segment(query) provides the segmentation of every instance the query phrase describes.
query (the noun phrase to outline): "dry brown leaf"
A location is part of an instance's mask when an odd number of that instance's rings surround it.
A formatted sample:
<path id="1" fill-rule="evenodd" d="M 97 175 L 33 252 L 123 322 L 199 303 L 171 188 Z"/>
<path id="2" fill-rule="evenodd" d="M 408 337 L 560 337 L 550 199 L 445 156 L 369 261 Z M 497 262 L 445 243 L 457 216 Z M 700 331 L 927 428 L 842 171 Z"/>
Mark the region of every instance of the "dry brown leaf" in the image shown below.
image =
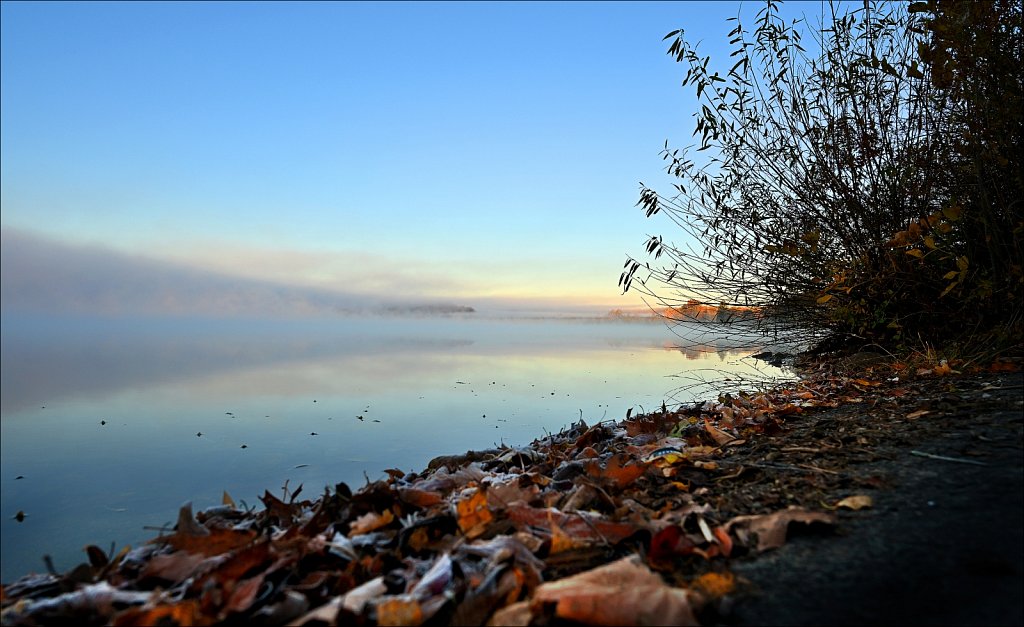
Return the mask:
<path id="1" fill-rule="evenodd" d="M 210 556 L 218 555 L 244 546 L 252 542 L 256 535 L 255 531 L 230 529 L 213 529 L 209 535 L 197 537 L 175 535 L 163 540 L 178 549 Z"/>
<path id="2" fill-rule="evenodd" d="M 932 413 L 928 410 L 919 410 L 906 415 L 905 418 L 908 420 L 914 420 L 920 417 Z"/>
<path id="3" fill-rule="evenodd" d="M 595 625 L 699 625 L 694 615 L 690 593 L 685 590 L 667 586 L 658 575 L 642 564 L 636 556 L 630 556 L 583 573 L 538 586 L 531 602 L 531 609 L 538 614 L 543 605 L 554 604 L 556 617 L 580 623 Z"/>
<path id="4" fill-rule="evenodd" d="M 789 509 L 763 515 L 751 515 L 737 516 L 726 523 L 724 527 L 727 532 L 732 532 L 737 538 L 740 544 L 746 546 L 753 552 L 760 552 L 778 547 L 785 543 L 788 528 L 791 523 L 811 524 L 818 523 L 833 525 L 836 517 L 830 513 L 810 511 L 796 507 Z"/>
<path id="5" fill-rule="evenodd" d="M 705 417 L 704 427 L 707 432 L 719 446 L 723 446 L 736 439 L 736 437 L 714 426 L 708 422 Z"/>
<path id="6" fill-rule="evenodd" d="M 836 503 L 835 508 L 845 508 L 856 511 L 865 508 L 869 508 L 873 506 L 873 500 L 871 496 L 865 495 L 854 495 L 843 499 Z"/>
<path id="7" fill-rule="evenodd" d="M 176 551 L 170 554 L 162 555 L 154 555 L 146 564 L 139 576 L 140 579 L 157 578 L 173 582 L 179 582 L 190 576 L 205 559 L 204 555 L 182 551 Z"/>
<path id="8" fill-rule="evenodd" d="M 256 599 L 258 593 L 264 581 L 264 576 L 261 574 L 250 578 L 235 582 L 231 595 L 225 607 L 225 611 L 230 612 L 244 612 L 250 608 Z"/>
<path id="9" fill-rule="evenodd" d="M 507 606 L 496 611 L 487 623 L 488 627 L 504 626 L 509 627 L 526 627 L 530 624 L 532 617 L 532 613 L 529 601 L 520 601 Z"/>
<path id="10" fill-rule="evenodd" d="M 492 483 L 487 485 L 486 499 L 489 506 L 496 509 L 504 508 L 509 504 L 519 500 L 528 502 L 534 499 L 540 493 L 540 488 L 536 485 L 531 483 L 525 487 L 521 487 L 518 476 L 515 476 L 510 479 L 500 483 Z"/>

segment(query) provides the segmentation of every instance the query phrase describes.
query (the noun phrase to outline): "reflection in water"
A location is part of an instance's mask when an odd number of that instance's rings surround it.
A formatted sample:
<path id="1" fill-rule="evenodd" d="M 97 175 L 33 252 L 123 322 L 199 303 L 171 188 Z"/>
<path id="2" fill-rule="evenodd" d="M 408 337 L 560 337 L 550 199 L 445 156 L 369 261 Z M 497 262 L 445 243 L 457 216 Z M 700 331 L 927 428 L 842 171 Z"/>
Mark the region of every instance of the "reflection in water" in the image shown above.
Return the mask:
<path id="1" fill-rule="evenodd" d="M 391 467 L 420 471 L 433 456 L 502 444 L 523 444 L 582 418 L 588 422 L 623 417 L 628 408 L 691 401 L 672 376 L 714 370 L 740 379 L 782 373 L 749 360 L 749 338 L 700 339 L 699 346 L 665 349 L 665 326 L 600 322 L 416 319 L 261 322 L 17 320 L 3 319 L 1 440 L 3 489 L 0 498 L 3 582 L 41 567 L 40 555 L 52 553 L 60 570 L 82 561 L 84 544 L 136 544 L 153 535 L 142 527 L 172 522 L 179 504 L 192 499 L 196 510 L 219 503 L 223 489 L 252 505 L 265 489 L 276 490 L 287 481 L 312 493 L 343 480 L 356 488 Z M 21 524 L 9 517 L 18 509 L 29 515 Z"/>

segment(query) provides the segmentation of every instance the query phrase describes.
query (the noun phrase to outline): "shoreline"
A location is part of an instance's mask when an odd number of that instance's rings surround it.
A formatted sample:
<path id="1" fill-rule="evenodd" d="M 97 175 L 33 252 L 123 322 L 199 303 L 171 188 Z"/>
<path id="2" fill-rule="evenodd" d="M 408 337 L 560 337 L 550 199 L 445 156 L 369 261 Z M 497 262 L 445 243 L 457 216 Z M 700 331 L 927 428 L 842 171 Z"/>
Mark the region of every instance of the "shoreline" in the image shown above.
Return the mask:
<path id="1" fill-rule="evenodd" d="M 507 448 L 433 460 L 422 473 L 389 472 L 390 477 L 353 491 L 342 484 L 312 501 L 308 495 L 263 495 L 264 510 L 243 512 L 229 504 L 193 515 L 183 509 L 176 532 L 116 557 L 90 548 L 90 562 L 61 575 L 39 575 L 3 586 L 3 623 L 18 624 L 41 618 L 79 618 L 83 607 L 109 621 L 143 622 L 172 614 L 192 620 L 264 620 L 275 624 L 319 616 L 339 624 L 349 619 L 418 624 L 425 622 L 544 622 L 560 611 L 579 612 L 583 591 L 601 583 L 573 584 L 571 576 L 591 571 L 608 580 L 607 564 L 660 577 L 646 592 L 665 599 L 664 607 L 630 606 L 636 612 L 675 612 L 654 616 L 705 624 L 806 623 L 914 619 L 910 609 L 939 620 L 933 595 L 905 592 L 928 603 L 883 603 L 877 613 L 853 592 L 875 590 L 872 578 L 887 555 L 904 565 L 891 575 L 913 579 L 906 569 L 921 557 L 898 541 L 876 542 L 874 552 L 851 553 L 851 538 L 872 537 L 876 527 L 906 531 L 915 495 L 944 477 L 954 482 L 988 480 L 984 497 L 958 487 L 960 508 L 937 510 L 943 516 L 991 510 L 996 535 L 1004 538 L 1020 515 L 1020 372 L 894 381 L 827 375 L 818 384 L 673 412 L 656 412 L 624 421 L 577 425 L 518 449 Z M 1020 597 L 1005 599 L 1009 586 L 975 586 L 999 595 L 1003 609 L 971 614 L 999 621 L 1020 616 Z M 999 463 L 970 464 L 986 458 L 944 454 L 943 441 L 962 434 L 966 424 L 973 450 Z M 1019 523 L 1015 559 L 992 562 L 1000 582 L 1021 583 Z M 943 564 L 957 580 L 975 583 L 993 574 L 954 559 Z M 852 511 L 836 505 L 849 496 L 871 496 L 873 507 Z M 767 541 L 764 524 L 782 522 L 782 537 Z M 96 587 L 109 584 L 116 588 L 102 593 L 122 598 L 116 611 Z M 848 597 L 848 614 L 822 615 L 844 604 L 838 590 Z M 946 524 L 932 525 L 928 541 L 941 540 Z M 846 555 L 821 567 L 814 555 Z M 820 573 L 810 586 L 794 585 L 809 572 Z M 595 622 L 595 615 L 557 614 L 582 622 Z M 822 573 L 846 573 L 839 586 Z M 955 462 L 915 455 L 911 451 L 961 460 Z M 981 607 L 984 593 L 962 607 Z M 219 602 L 203 590 L 219 589 Z M 1001 476 L 1008 463 L 1017 475 Z"/>

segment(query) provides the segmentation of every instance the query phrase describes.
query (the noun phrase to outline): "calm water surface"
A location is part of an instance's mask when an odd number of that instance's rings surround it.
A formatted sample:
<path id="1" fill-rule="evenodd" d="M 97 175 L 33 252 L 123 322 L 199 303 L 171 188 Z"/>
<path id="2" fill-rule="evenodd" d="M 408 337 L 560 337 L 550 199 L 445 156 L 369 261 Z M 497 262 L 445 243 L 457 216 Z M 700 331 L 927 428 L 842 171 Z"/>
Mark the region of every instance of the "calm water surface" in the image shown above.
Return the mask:
<path id="1" fill-rule="evenodd" d="M 341 480 L 355 488 L 382 477 L 384 468 L 420 471 L 432 457 L 502 444 L 522 445 L 583 418 L 588 423 L 625 416 L 625 411 L 691 401 L 715 387 L 693 388 L 693 381 L 786 376 L 748 357 L 764 345 L 750 337 L 714 337 L 706 326 L 681 327 L 682 340 L 660 323 L 629 323 L 594 320 L 515 320 L 462 318 L 249 322 L 22 319 L 3 317 L 0 420 L 2 580 L 7 583 L 28 572 L 43 570 L 42 554 L 50 554 L 61 572 L 85 560 L 84 545 L 135 545 L 156 535 L 143 527 L 174 523 L 179 505 L 190 500 L 196 510 L 220 503 L 223 491 L 251 505 L 266 488 L 279 496 L 285 481 L 312 497 Z M 28 516 L 20 523 L 12 518 L 20 509 Z"/>

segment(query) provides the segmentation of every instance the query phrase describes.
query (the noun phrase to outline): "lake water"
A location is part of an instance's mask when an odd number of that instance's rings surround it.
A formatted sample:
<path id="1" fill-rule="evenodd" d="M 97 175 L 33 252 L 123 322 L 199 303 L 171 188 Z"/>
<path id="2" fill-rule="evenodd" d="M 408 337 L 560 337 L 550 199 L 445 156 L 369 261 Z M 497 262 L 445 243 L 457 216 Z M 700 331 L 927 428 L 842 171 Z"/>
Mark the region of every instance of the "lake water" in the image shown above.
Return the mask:
<path id="1" fill-rule="evenodd" d="M 683 325 L 672 332 L 662 322 L 630 323 L 599 319 L 399 318 L 286 321 L 233 321 L 29 319 L 4 316 L 2 330 L 0 429 L 2 580 L 7 583 L 26 573 L 43 571 L 42 554 L 50 554 L 61 572 L 85 560 L 84 545 L 135 545 L 157 534 L 143 527 L 173 524 L 180 504 L 191 500 L 195 510 L 220 504 L 223 491 L 252 506 L 266 488 L 279 496 L 286 481 L 312 498 L 341 480 L 354 488 L 383 477 L 386 467 L 419 472 L 432 457 L 502 444 L 521 445 L 580 420 L 622 419 L 631 406 L 637 412 L 704 398 L 741 381 L 772 379 L 787 374 L 748 357 L 765 345 L 754 335 L 716 336 L 713 325 Z M 27 514 L 22 523 L 13 519 L 18 510 Z"/>

